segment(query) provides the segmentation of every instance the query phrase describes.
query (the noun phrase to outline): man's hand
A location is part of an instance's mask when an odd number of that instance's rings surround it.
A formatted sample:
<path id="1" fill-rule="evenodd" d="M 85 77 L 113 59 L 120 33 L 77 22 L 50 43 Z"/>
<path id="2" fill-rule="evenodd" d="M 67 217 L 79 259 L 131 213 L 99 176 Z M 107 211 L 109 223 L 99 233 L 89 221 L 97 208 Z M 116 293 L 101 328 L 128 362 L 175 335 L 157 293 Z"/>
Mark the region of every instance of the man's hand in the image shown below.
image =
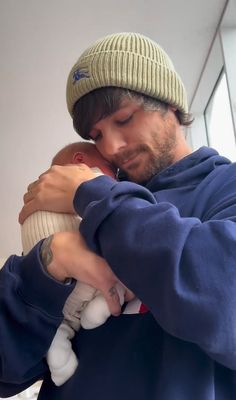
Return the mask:
<path id="1" fill-rule="evenodd" d="M 56 279 L 63 282 L 67 278 L 72 278 L 88 284 L 101 291 L 109 307 L 111 314 L 116 315 L 120 315 L 120 303 L 119 298 L 115 284 L 118 282 L 118 278 L 116 277 L 107 263 L 104 259 L 97 255 L 88 248 L 81 234 L 77 231 L 71 231 L 56 233 L 44 241 L 41 248 L 41 259 L 44 266 L 48 273 Z M 131 292 L 127 289 L 125 295 L 126 301 L 132 298 Z"/>
<path id="2" fill-rule="evenodd" d="M 30 184 L 27 191 L 24 196 L 24 205 L 19 215 L 19 222 L 22 224 L 26 218 L 34 212 L 39 210 L 59 212 L 70 213 L 75 213 L 73 205 L 73 201 L 76 190 L 85 181 L 95 178 L 94 172 L 85 164 L 79 164 L 77 165 L 70 165 L 62 166 L 54 165 L 47 171 L 40 176 L 37 181 Z"/>

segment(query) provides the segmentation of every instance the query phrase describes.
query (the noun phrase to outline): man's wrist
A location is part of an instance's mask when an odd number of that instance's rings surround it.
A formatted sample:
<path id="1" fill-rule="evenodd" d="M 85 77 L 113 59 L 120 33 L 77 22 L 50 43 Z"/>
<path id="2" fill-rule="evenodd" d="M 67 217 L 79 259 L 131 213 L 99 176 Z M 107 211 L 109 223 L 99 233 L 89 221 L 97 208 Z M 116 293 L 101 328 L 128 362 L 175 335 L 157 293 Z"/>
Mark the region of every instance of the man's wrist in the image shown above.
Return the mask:
<path id="1" fill-rule="evenodd" d="M 56 280 L 63 283 L 67 283 L 68 285 L 68 278 L 63 274 L 62 269 L 60 266 L 55 263 L 55 256 L 52 249 L 52 243 L 54 239 L 54 234 L 43 240 L 40 250 L 40 257 L 43 268 L 45 272 Z M 71 280 L 69 277 L 69 282 L 70 284 Z"/>
<path id="2" fill-rule="evenodd" d="M 46 271 L 47 271 L 48 265 L 52 262 L 53 256 L 52 250 L 51 249 L 51 245 L 53 238 L 54 234 L 43 240 L 40 250 L 40 258 L 43 266 Z"/>

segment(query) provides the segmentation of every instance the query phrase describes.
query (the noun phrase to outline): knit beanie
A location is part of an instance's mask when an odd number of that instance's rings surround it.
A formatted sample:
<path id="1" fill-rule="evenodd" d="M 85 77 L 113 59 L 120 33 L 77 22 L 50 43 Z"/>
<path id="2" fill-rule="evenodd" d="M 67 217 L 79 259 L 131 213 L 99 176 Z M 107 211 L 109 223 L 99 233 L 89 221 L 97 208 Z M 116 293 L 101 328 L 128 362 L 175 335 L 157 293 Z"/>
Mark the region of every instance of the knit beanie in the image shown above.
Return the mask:
<path id="1" fill-rule="evenodd" d="M 128 89 L 157 99 L 167 103 L 175 107 L 180 111 L 184 113 L 188 112 L 187 98 L 185 88 L 172 63 L 169 57 L 159 45 L 150 39 L 138 33 L 117 33 L 105 37 L 101 39 L 84 51 L 70 72 L 67 83 L 67 106 L 70 114 L 73 118 L 73 108 L 76 102 L 83 96 L 96 89 L 104 87 L 118 87 Z"/>

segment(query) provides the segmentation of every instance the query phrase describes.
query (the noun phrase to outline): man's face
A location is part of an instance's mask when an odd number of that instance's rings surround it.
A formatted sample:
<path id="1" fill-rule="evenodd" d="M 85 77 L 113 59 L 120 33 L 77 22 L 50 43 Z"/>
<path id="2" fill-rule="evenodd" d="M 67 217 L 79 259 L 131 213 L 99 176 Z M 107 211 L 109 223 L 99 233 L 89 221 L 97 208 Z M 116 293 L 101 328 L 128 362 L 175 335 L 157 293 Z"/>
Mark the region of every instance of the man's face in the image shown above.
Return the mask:
<path id="1" fill-rule="evenodd" d="M 134 100 L 125 99 L 118 110 L 111 115 L 100 120 L 93 126 L 89 134 L 90 138 L 95 142 L 97 148 L 104 158 L 113 163 L 125 173 L 131 181 L 139 183 L 145 183 L 153 176 L 167 167 L 176 161 L 176 152 L 177 138 L 176 131 L 178 123 L 175 118 L 174 113 L 170 110 L 164 113 L 161 111 L 145 111 L 142 105 Z"/>

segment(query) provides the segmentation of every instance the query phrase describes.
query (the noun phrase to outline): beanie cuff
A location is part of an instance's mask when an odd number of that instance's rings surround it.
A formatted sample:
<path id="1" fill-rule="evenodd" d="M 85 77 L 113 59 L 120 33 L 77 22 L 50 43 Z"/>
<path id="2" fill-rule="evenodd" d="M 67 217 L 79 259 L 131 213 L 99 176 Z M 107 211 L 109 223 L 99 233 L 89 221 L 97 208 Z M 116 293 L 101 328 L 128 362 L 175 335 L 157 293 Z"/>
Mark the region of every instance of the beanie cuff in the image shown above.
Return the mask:
<path id="1" fill-rule="evenodd" d="M 175 107 L 180 111 L 184 113 L 188 112 L 187 98 L 184 86 L 180 78 L 174 69 L 172 62 L 164 51 L 156 43 L 141 35 L 124 33 L 110 36 L 99 41 L 85 52 L 71 70 L 67 84 L 67 104 L 69 112 L 73 118 L 73 109 L 76 102 L 83 96 L 97 89 L 104 87 L 118 87 L 131 90 L 157 99 L 167 103 Z"/>

